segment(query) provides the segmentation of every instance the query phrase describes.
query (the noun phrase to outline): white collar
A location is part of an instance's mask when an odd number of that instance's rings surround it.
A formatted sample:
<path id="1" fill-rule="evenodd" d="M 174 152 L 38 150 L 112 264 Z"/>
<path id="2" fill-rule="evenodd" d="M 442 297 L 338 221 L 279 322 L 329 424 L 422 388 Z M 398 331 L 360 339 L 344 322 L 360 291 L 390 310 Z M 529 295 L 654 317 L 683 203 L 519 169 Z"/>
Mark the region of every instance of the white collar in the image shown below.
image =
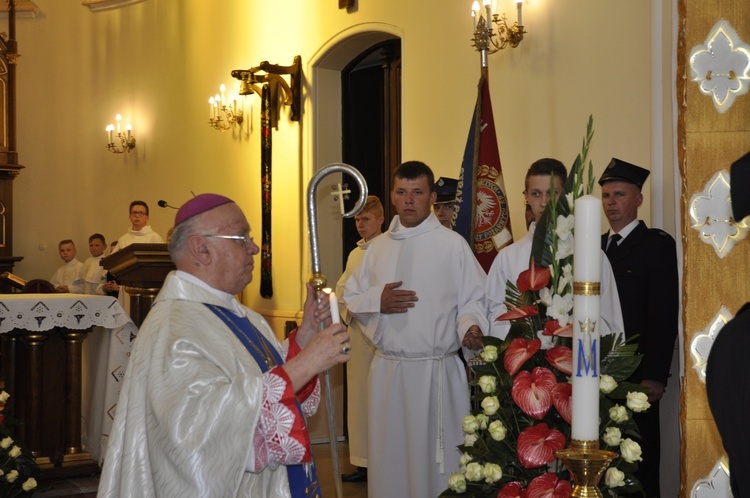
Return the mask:
<path id="1" fill-rule="evenodd" d="M 236 315 L 241 317 L 246 315 L 244 311 L 239 304 L 233 295 L 217 289 L 215 289 L 199 278 L 191 274 L 181 270 L 176 270 L 175 275 L 182 279 L 190 282 L 210 292 L 218 298 L 223 303 L 224 307 L 230 310 Z"/>

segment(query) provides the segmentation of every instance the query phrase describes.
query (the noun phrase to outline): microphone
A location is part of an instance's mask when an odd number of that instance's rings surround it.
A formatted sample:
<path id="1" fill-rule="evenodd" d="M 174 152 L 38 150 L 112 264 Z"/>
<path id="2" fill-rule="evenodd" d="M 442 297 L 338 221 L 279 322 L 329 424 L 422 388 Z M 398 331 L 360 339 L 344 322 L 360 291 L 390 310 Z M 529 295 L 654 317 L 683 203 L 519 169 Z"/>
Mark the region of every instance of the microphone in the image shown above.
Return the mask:
<path id="1" fill-rule="evenodd" d="M 162 208 L 164 208 L 179 209 L 175 207 L 168 204 L 167 201 L 163 200 L 159 200 L 158 202 L 158 206 Z"/>

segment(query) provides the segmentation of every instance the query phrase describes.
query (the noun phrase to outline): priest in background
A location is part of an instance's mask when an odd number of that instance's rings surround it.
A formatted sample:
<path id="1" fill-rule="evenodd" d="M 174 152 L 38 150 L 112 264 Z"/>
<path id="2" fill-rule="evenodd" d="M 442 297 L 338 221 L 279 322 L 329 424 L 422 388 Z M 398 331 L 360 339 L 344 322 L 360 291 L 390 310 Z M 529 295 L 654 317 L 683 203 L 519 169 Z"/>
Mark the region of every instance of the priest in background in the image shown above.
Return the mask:
<path id="1" fill-rule="evenodd" d="M 317 305 L 309 284 L 303 322 L 282 345 L 263 318 L 234 299 L 250 282 L 258 248 L 250 234 L 250 227 L 242 211 L 232 200 L 218 194 L 202 194 L 188 201 L 178 210 L 169 250 L 177 269 L 169 274 L 134 343 L 111 432 L 98 493 L 98 497 L 271 497 L 320 496 L 305 417 L 314 414 L 321 396 L 317 374 L 349 359 L 350 344 L 344 325 L 332 324 L 328 299 Z M 318 333 L 318 321 L 329 325 Z"/>
<path id="2" fill-rule="evenodd" d="M 336 285 L 336 291 L 340 304 L 340 312 L 343 322 L 347 325 L 352 344 L 351 358 L 346 367 L 347 411 L 347 432 L 349 444 L 349 460 L 356 468 L 354 472 L 342 475 L 342 482 L 363 482 L 367 480 L 368 439 L 367 391 L 369 371 L 374 353 L 374 347 L 368 338 L 363 334 L 361 324 L 351 316 L 342 297 L 344 285 L 353 272 L 359 267 L 367 249 L 375 238 L 382 234 L 382 228 L 384 221 L 384 211 L 381 201 L 375 196 L 369 195 L 361 212 L 354 217 L 358 234 L 362 237 L 348 256 L 345 269 Z"/>

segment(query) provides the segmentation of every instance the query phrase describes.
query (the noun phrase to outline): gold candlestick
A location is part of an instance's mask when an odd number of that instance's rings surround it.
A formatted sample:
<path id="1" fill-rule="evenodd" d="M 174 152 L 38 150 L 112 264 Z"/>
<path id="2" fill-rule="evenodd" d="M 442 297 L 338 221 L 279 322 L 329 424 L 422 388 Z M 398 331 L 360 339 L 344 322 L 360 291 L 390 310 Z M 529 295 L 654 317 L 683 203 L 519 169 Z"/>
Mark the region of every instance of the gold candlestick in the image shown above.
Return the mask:
<path id="1" fill-rule="evenodd" d="M 600 498 L 604 497 L 599 489 L 598 484 L 604 472 L 610 464 L 612 460 L 618 456 L 615 452 L 600 450 L 598 441 L 588 441 L 572 440 L 571 447 L 556 452 L 557 458 L 561 459 L 570 472 L 575 485 L 571 497 L 576 498 Z"/>

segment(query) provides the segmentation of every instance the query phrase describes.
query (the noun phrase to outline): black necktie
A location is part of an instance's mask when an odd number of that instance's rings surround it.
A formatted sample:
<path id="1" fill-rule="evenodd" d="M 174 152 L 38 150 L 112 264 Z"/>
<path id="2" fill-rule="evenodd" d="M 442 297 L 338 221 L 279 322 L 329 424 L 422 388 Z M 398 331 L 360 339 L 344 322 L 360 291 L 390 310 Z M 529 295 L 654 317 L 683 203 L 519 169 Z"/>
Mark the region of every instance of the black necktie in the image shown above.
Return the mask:
<path id="1" fill-rule="evenodd" d="M 622 239 L 622 236 L 618 234 L 614 234 L 612 235 L 611 235 L 609 244 L 607 248 L 606 253 L 610 257 L 616 250 L 618 246 L 618 242 Z"/>

